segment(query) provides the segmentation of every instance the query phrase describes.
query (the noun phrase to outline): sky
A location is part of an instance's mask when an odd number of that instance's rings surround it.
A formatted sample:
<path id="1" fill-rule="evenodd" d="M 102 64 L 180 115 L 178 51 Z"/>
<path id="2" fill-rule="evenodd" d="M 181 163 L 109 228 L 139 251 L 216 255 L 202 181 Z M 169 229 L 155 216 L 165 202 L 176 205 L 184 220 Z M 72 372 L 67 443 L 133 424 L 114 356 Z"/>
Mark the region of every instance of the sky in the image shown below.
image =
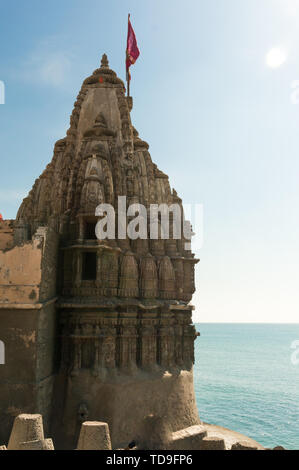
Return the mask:
<path id="1" fill-rule="evenodd" d="M 107 53 L 111 67 L 125 80 L 124 66 L 127 20 L 129 11 L 142 54 L 132 69 L 131 93 L 134 100 L 132 119 L 142 139 L 149 141 L 152 160 L 169 175 L 171 184 L 187 204 L 203 204 L 203 244 L 196 254 L 200 259 L 196 273 L 195 322 L 299 322 L 299 186 L 298 182 L 299 164 L 299 0 L 162 0 L 50 0 L 0 0 L 0 80 L 5 86 L 5 104 L 0 104 L 0 211 L 4 218 L 15 218 L 18 207 L 51 158 L 55 141 L 65 136 L 74 102 L 84 79 L 98 67 L 102 53 Z"/>

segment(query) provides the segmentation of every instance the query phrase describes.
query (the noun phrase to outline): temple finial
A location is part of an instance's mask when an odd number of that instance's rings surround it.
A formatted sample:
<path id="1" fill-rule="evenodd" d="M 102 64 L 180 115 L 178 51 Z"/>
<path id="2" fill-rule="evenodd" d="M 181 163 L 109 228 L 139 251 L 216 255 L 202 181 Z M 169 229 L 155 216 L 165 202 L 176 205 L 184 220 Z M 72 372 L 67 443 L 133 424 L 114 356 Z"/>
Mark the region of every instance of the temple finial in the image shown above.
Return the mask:
<path id="1" fill-rule="evenodd" d="M 109 68 L 109 62 L 106 54 L 103 54 L 101 61 L 101 67 L 104 68 Z"/>

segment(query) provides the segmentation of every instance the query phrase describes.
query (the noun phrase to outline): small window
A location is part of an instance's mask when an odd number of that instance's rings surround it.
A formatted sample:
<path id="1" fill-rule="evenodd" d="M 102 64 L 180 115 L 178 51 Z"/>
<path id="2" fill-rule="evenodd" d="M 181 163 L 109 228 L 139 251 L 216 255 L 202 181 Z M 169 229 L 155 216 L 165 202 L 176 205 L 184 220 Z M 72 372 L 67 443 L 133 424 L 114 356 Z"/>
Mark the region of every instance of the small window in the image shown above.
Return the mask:
<path id="1" fill-rule="evenodd" d="M 82 280 L 96 280 L 97 264 L 97 254 L 93 252 L 85 252 L 87 253 L 83 253 L 83 263 L 82 276 Z"/>
<path id="2" fill-rule="evenodd" d="M 85 228 L 85 239 L 91 240 L 95 240 L 97 239 L 95 231 L 96 225 L 97 224 L 93 223 L 87 222 Z"/>

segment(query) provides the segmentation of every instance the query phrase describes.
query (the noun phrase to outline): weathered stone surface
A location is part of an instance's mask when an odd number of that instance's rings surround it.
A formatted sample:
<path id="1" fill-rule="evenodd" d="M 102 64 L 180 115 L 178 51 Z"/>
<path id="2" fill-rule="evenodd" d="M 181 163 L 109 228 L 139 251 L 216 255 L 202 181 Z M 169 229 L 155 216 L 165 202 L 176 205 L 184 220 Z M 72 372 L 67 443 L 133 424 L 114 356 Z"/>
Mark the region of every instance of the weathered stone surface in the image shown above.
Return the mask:
<path id="1" fill-rule="evenodd" d="M 109 427 L 107 423 L 99 422 L 86 422 L 82 424 L 78 443 L 77 450 L 112 450 L 109 430 Z"/>
<path id="2" fill-rule="evenodd" d="M 216 437 L 220 438 L 224 440 L 226 445 L 226 450 L 230 450 L 233 445 L 238 442 L 242 441 L 246 441 L 250 442 L 253 446 L 258 448 L 258 450 L 264 450 L 264 447 L 260 444 L 252 439 L 234 430 L 228 429 L 220 426 L 214 425 L 209 424 L 204 422 L 203 424 L 207 432 L 207 437 Z"/>
<path id="3" fill-rule="evenodd" d="M 248 441 L 242 441 L 235 443 L 231 448 L 231 450 L 235 451 L 236 450 L 247 450 L 251 451 L 258 450 L 258 448 L 254 445 L 252 444 Z"/>
<path id="4" fill-rule="evenodd" d="M 54 447 L 52 439 L 45 439 L 43 440 L 37 440 L 26 442 L 21 443 L 19 449 L 20 450 L 30 451 L 41 450 L 54 450 Z"/>
<path id="5" fill-rule="evenodd" d="M 182 201 L 171 186 L 167 175 L 152 161 L 148 144 L 140 138 L 131 121 L 132 98 L 125 97 L 124 84 L 109 67 L 107 58 L 103 57 L 101 65 L 83 84 L 74 106 L 67 135 L 55 144 L 53 158 L 22 203 L 14 223 L 4 221 L 0 227 L 0 329 L 10 362 L 4 366 L 0 382 L 1 419 L 0 441 L 7 441 L 13 418 L 20 412 L 43 412 L 46 429 L 51 425 L 51 434 L 59 448 L 74 448 L 81 423 L 79 409 L 84 403 L 90 420 L 101 419 L 109 424 L 113 446 L 125 448 L 129 442 L 138 438 L 146 440 L 144 417 L 150 414 L 164 416 L 171 432 L 198 424 L 199 420 L 193 388 L 194 343 L 196 335 L 190 302 L 195 289 L 194 268 L 197 262 L 184 238 L 176 240 L 170 223 L 170 240 L 162 239 L 161 217 L 157 217 L 158 239 L 143 239 L 131 240 L 125 231 L 124 237 L 119 233 L 129 222 L 116 218 L 116 240 L 98 240 L 95 235 L 96 209 L 100 203 L 110 204 L 118 214 L 119 197 L 126 197 L 125 210 L 133 203 L 143 204 L 147 209 L 153 204 L 170 206 L 175 203 L 182 209 Z"/>
<path id="6" fill-rule="evenodd" d="M 217 437 L 210 436 L 208 437 L 204 437 L 201 442 L 199 448 L 201 450 L 208 450 L 215 451 L 222 450 L 226 450 L 225 440 Z"/>
<path id="7" fill-rule="evenodd" d="M 143 438 L 138 443 L 140 448 L 147 450 L 159 450 L 168 449 L 170 445 L 171 439 L 171 432 L 168 420 L 165 416 L 158 416 L 151 414 L 145 417 L 144 423 L 144 427 Z"/>
<path id="8" fill-rule="evenodd" d="M 173 433 L 172 432 L 172 436 L 170 446 L 170 450 L 196 450 L 200 449 L 201 444 L 207 433 L 205 429 L 202 425 L 195 425 Z"/>
<path id="9" fill-rule="evenodd" d="M 20 450 L 20 444 L 25 442 L 37 440 L 43 440 L 44 438 L 43 423 L 42 416 L 38 414 L 34 415 L 25 414 L 21 414 L 15 418 L 12 431 L 10 437 L 8 444 L 8 450 Z"/>
<path id="10" fill-rule="evenodd" d="M 13 227 L 13 221 L 11 220 L 0 220 L 0 250 L 5 250 L 10 249 L 13 245 L 13 236 L 14 232 Z"/>

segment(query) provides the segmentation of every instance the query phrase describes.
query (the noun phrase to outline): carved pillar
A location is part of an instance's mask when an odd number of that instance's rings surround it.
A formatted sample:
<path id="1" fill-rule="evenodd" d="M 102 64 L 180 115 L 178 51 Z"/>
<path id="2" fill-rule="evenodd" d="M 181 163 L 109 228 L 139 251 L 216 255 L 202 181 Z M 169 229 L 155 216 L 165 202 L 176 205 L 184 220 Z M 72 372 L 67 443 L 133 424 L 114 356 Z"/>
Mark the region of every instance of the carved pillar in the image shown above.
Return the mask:
<path id="1" fill-rule="evenodd" d="M 187 369 L 191 369 L 194 363 L 194 342 L 196 337 L 196 333 L 195 326 L 193 325 L 188 325 L 184 327 L 183 346 L 183 355 L 184 363 L 187 368 Z"/>
<path id="2" fill-rule="evenodd" d="M 79 235 L 78 237 L 79 241 L 83 241 L 85 237 L 85 225 L 84 220 L 82 216 L 80 216 L 79 219 Z"/>
<path id="3" fill-rule="evenodd" d="M 189 301 L 191 300 L 192 296 L 195 291 L 195 283 L 194 266 L 198 261 L 199 260 L 190 259 L 186 258 L 184 261 L 184 300 Z"/>
<path id="4" fill-rule="evenodd" d="M 103 329 L 103 340 L 102 347 L 103 363 L 103 367 L 105 367 L 110 374 L 114 375 L 116 366 L 116 331 L 114 327 L 107 327 Z"/>
<path id="5" fill-rule="evenodd" d="M 157 364 L 157 349 L 156 332 L 154 324 L 145 324 L 141 329 L 141 366 L 146 370 L 150 371 L 156 368 Z"/>
<path id="6" fill-rule="evenodd" d="M 175 273 L 175 280 L 176 294 L 176 298 L 179 300 L 184 300 L 184 271 L 183 258 L 176 258 L 172 260 L 172 261 Z"/>
<path id="7" fill-rule="evenodd" d="M 169 227 L 169 239 L 165 240 L 165 250 L 167 255 L 171 257 L 176 256 L 178 256 L 178 252 L 177 239 L 173 238 L 174 236 L 174 228 L 173 224 L 174 224 L 178 223 L 175 217 L 170 212 Z"/>
<path id="8" fill-rule="evenodd" d="M 160 365 L 164 368 L 168 368 L 174 366 L 174 334 L 173 327 L 169 326 L 161 326 L 159 329 L 159 359 Z"/>
<path id="9" fill-rule="evenodd" d="M 76 251 L 75 254 L 74 259 L 75 263 L 74 276 L 74 283 L 77 288 L 81 287 L 82 277 L 82 260 L 83 262 L 82 252 L 80 251 Z"/>
<path id="10" fill-rule="evenodd" d="M 175 356 L 175 361 L 176 365 L 181 366 L 183 365 L 183 327 L 178 324 L 174 326 L 174 333 L 175 337 L 174 338 L 175 346 L 174 350 Z"/>
<path id="11" fill-rule="evenodd" d="M 73 376 L 77 376 L 81 367 L 81 345 L 80 330 L 78 325 L 77 324 L 74 333 L 73 337 L 72 335 L 73 345 L 73 364 L 71 372 L 72 377 Z"/>
<path id="12" fill-rule="evenodd" d="M 158 282 L 157 269 L 155 261 L 151 254 L 146 254 L 148 255 L 141 259 L 140 266 L 140 295 L 145 298 L 156 298 L 158 291 Z"/>
<path id="13" fill-rule="evenodd" d="M 118 290 L 118 275 L 119 269 L 118 262 L 119 252 L 112 250 L 99 250 L 97 257 L 97 285 L 100 290 L 100 295 L 111 296 L 117 296 Z"/>
<path id="14" fill-rule="evenodd" d="M 124 373 L 132 374 L 136 371 L 137 367 L 136 361 L 137 359 L 137 331 L 136 326 L 131 325 L 126 319 L 121 321 L 123 324 L 121 328 L 120 345 L 120 367 Z"/>
<path id="15" fill-rule="evenodd" d="M 119 293 L 118 291 L 119 296 L 124 297 L 138 297 L 139 293 L 139 285 L 138 281 L 139 279 L 139 275 L 137 263 L 134 256 L 132 252 L 126 252 L 122 259 L 120 272 Z"/>
<path id="16" fill-rule="evenodd" d="M 164 299 L 171 299 L 175 298 L 175 275 L 173 266 L 170 258 L 165 256 L 160 262 L 159 269 L 159 285 L 160 297 Z"/>
<path id="17" fill-rule="evenodd" d="M 95 336 L 94 343 L 95 353 L 94 358 L 93 375 L 102 379 L 104 379 L 105 375 L 104 358 L 103 349 L 104 335 L 99 323 L 98 322 L 95 326 Z"/>

